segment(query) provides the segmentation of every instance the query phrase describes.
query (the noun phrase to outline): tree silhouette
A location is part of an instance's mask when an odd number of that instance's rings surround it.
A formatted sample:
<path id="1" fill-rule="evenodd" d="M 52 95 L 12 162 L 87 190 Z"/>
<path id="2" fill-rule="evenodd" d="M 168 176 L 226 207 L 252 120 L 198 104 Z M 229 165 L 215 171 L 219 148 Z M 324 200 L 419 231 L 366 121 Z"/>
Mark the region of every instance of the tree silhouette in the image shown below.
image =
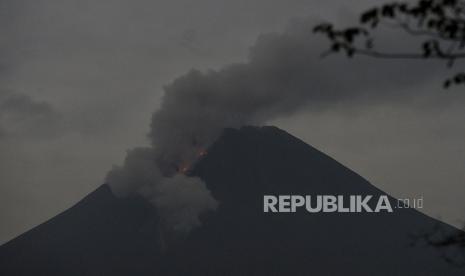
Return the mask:
<path id="1" fill-rule="evenodd" d="M 399 2 L 389 3 L 369 9 L 362 13 L 359 18 L 359 25 L 338 29 L 331 23 L 323 23 L 315 26 L 313 32 L 325 35 L 331 43 L 330 49 L 324 55 L 332 53 L 341 53 L 350 58 L 356 55 L 363 55 L 376 58 L 425 59 L 433 59 L 444 60 L 449 67 L 453 67 L 456 60 L 465 58 L 465 0 L 420 0 L 415 3 Z M 400 52 L 389 52 L 381 51 L 375 47 L 374 35 L 382 24 L 391 26 L 410 36 L 420 38 L 421 42 L 418 48 L 410 49 Z M 445 80 L 443 84 L 445 88 L 458 84 L 465 84 L 465 72 L 459 72 Z"/>

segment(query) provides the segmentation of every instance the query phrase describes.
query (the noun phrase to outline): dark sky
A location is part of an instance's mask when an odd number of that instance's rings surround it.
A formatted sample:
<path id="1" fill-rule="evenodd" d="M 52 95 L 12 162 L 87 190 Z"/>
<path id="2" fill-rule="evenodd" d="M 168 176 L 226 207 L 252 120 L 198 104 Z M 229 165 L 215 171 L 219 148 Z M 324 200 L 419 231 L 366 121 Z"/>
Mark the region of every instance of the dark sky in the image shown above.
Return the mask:
<path id="1" fill-rule="evenodd" d="M 152 112 L 158 108 L 164 86 L 193 68 L 201 70 L 216 69 L 231 63 L 244 62 L 260 34 L 273 33 L 285 40 L 280 34 L 308 26 L 308 38 L 301 32 L 302 39 L 314 47 L 308 50 L 316 57 L 310 61 L 316 69 L 315 77 L 330 93 L 334 91 L 366 96 L 344 101 L 335 100 L 330 107 L 311 104 L 293 114 L 267 123 L 277 125 L 325 152 L 385 190 L 396 196 L 424 196 L 426 213 L 459 225 L 465 214 L 465 204 L 462 199 L 465 189 L 465 104 L 462 89 L 443 91 L 439 83 L 448 72 L 443 64 L 359 59 L 352 61 L 334 57 L 321 60 L 318 56 L 327 44 L 310 33 L 313 24 L 327 18 L 345 23 L 356 19 L 356 13 L 373 1 L 326 1 L 241 0 L 101 1 L 68 0 L 28 1 L 0 1 L 1 24 L 0 51 L 0 243 L 5 241 L 49 218 L 71 205 L 101 184 L 106 173 L 113 164 L 120 164 L 127 149 L 149 143 L 146 137 Z M 388 43 L 400 42 L 395 39 L 387 39 Z"/>

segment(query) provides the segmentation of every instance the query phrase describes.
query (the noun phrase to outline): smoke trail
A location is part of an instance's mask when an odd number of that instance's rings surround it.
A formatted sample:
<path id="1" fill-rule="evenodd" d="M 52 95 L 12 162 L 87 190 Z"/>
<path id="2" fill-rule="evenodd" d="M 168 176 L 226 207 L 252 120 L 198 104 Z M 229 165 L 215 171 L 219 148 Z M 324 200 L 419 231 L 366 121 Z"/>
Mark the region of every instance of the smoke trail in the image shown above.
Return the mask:
<path id="1" fill-rule="evenodd" d="M 334 72 L 334 63 L 323 67 L 319 55 L 324 46 L 315 46 L 315 41 L 311 38 L 308 24 L 297 25 L 282 34 L 262 35 L 251 50 L 248 62 L 229 65 L 217 71 L 202 72 L 193 70 L 182 76 L 166 87 L 160 109 L 153 114 L 149 136 L 152 144 L 152 148 L 141 148 L 130 151 L 123 166 L 114 168 L 107 176 L 107 181 L 116 193 L 121 195 L 138 194 L 145 196 L 158 208 L 164 221 L 173 229 L 187 231 L 199 224 L 199 215 L 210 210 L 214 210 L 218 204 L 200 179 L 183 175 L 186 169 L 195 162 L 200 151 L 209 147 L 226 127 L 237 127 L 248 124 L 262 124 L 277 117 L 293 112 L 304 106 L 310 106 L 315 109 L 343 101 L 362 97 L 371 98 L 366 89 L 356 89 L 348 91 L 332 80 L 331 76 Z M 348 75 L 347 79 L 360 80 L 373 73 L 371 68 L 360 69 L 356 72 L 343 72 Z M 396 96 L 387 94 L 380 97 Z M 361 81 L 359 87 L 364 87 Z"/>
<path id="2" fill-rule="evenodd" d="M 123 166 L 113 168 L 108 174 L 106 180 L 112 188 L 115 194 L 122 196 L 137 194 L 145 197 L 156 206 L 167 228 L 179 231 L 188 231 L 199 224 L 199 217 L 202 213 L 217 209 L 218 203 L 200 179 L 183 175 L 187 165 L 191 166 L 198 157 L 199 151 L 208 148 L 226 127 L 237 127 L 247 124 L 259 124 L 283 114 L 293 111 L 307 102 L 312 94 L 308 90 L 317 89 L 319 84 L 309 81 L 316 78 L 312 75 L 316 71 L 310 60 L 316 57 L 311 41 L 307 38 L 309 33 L 295 32 L 278 35 L 262 36 L 251 51 L 249 61 L 245 63 L 229 65 L 218 71 L 201 72 L 193 70 L 166 86 L 164 95 L 160 109 L 153 114 L 149 136 L 152 144 L 152 148 L 139 148 L 129 151 Z"/>

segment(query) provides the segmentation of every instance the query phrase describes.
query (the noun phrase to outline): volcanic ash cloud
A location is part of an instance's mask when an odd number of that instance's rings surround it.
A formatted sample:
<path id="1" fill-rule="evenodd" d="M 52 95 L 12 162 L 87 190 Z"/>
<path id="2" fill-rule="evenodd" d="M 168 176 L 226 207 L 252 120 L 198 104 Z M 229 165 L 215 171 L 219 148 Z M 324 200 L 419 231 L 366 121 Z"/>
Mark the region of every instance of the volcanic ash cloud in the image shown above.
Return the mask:
<path id="1" fill-rule="evenodd" d="M 166 87 L 161 106 L 153 115 L 149 136 L 152 146 L 148 148 L 139 148 L 129 151 L 123 166 L 113 168 L 107 175 L 107 179 L 115 194 L 125 196 L 133 194 L 142 195 L 155 205 L 167 227 L 179 231 L 187 231 L 200 224 L 199 217 L 203 213 L 215 210 L 219 204 L 212 196 L 204 182 L 199 178 L 186 175 L 196 161 L 217 138 L 224 128 L 253 124 L 257 125 L 295 111 L 304 106 L 325 104 L 356 96 L 346 91 L 335 89 L 334 81 L 321 82 L 323 69 L 318 61 L 320 52 L 325 47 L 316 47 L 310 33 L 308 24 L 294 26 L 282 34 L 262 35 L 252 48 L 247 62 L 229 65 L 217 71 L 202 72 L 193 70 L 182 76 Z"/>

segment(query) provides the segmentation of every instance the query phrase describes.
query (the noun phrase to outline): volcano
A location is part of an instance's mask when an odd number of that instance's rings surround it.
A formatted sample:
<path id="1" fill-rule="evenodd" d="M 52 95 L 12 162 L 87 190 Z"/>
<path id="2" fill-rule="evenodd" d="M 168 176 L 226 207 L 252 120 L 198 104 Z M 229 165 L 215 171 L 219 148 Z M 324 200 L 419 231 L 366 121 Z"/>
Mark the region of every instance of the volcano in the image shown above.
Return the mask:
<path id="1" fill-rule="evenodd" d="M 263 213 L 263 195 L 387 195 L 357 174 L 321 152 L 276 127 L 244 127 L 240 129 L 227 129 L 198 161 L 189 173 L 203 179 L 219 204 L 218 209 L 202 217 L 202 225 L 183 237 L 169 236 L 160 226 L 157 210 L 141 198 L 116 198 L 107 185 L 103 185 L 68 210 L 5 244 L 0 247 L 0 276 L 39 275 L 225 275 L 450 275 L 464 275 L 464 270 L 445 261 L 440 250 L 423 243 L 412 244 L 413 237 L 437 228 L 443 233 L 460 233 L 457 229 L 427 216 L 413 209 L 397 209 L 390 213 L 310 213 L 303 211 L 292 213 Z"/>

